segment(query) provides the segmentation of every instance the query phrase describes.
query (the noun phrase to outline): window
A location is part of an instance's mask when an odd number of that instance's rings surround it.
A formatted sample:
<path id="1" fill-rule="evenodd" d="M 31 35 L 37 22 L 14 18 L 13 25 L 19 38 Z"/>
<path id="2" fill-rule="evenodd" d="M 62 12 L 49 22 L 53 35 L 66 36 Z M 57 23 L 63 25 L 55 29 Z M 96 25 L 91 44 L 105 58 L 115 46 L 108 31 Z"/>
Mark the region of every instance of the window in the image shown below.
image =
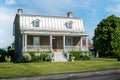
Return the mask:
<path id="1" fill-rule="evenodd" d="M 73 38 L 71 37 L 66 37 L 66 45 L 68 46 L 72 46 L 73 44 Z"/>
<path id="2" fill-rule="evenodd" d="M 41 20 L 37 19 L 33 21 L 33 27 L 39 27 L 39 23 L 40 21 Z"/>
<path id="3" fill-rule="evenodd" d="M 66 28 L 71 29 L 72 29 L 73 22 L 71 21 L 70 21 L 66 23 Z"/>
<path id="4" fill-rule="evenodd" d="M 38 46 L 36 45 L 40 45 L 40 37 L 33 37 L 33 45 Z"/>

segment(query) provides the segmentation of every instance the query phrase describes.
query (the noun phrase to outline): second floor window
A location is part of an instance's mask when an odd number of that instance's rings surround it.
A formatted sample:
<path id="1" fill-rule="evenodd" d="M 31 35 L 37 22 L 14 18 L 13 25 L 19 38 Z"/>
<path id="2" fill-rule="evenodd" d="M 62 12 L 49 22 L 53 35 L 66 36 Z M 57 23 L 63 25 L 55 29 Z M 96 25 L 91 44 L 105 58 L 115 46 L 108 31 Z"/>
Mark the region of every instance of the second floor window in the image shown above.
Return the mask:
<path id="1" fill-rule="evenodd" d="M 66 28 L 68 29 L 72 29 L 73 23 L 74 22 L 70 21 L 66 23 Z"/>
<path id="2" fill-rule="evenodd" d="M 38 20 L 34 20 L 33 23 L 33 27 L 39 27 L 40 20 L 36 19 Z"/>

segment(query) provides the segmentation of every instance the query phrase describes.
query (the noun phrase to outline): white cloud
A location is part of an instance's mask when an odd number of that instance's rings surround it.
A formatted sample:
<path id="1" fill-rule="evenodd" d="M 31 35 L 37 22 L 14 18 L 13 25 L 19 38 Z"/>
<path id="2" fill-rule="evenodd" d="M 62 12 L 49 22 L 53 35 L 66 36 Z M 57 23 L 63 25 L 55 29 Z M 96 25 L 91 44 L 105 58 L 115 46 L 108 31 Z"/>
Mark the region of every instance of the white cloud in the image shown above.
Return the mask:
<path id="1" fill-rule="evenodd" d="M 7 5 L 15 5 L 16 4 L 15 0 L 6 0 L 5 3 Z"/>
<path id="2" fill-rule="evenodd" d="M 9 8 L 3 7 L 0 6 L 0 12 L 1 10 L 0 17 L 1 15 L 0 20 L 0 47 L 6 47 L 10 45 L 13 41 L 12 31 L 13 27 L 12 28 L 13 20 L 15 15 L 15 11 L 14 10 Z"/>
<path id="3" fill-rule="evenodd" d="M 119 4 L 114 7 L 112 7 L 106 8 L 107 11 L 118 16 L 120 16 L 120 4 Z"/>

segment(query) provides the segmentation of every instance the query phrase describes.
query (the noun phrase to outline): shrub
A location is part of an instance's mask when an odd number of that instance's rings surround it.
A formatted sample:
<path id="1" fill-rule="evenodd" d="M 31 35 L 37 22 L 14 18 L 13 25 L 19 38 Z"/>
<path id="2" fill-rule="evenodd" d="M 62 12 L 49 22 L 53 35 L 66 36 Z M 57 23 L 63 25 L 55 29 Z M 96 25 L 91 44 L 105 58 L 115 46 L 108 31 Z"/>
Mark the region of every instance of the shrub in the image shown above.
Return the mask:
<path id="1" fill-rule="evenodd" d="M 30 51 L 32 52 L 26 52 L 31 56 L 31 60 L 32 62 L 39 61 L 43 61 L 41 62 L 47 61 L 51 61 L 52 59 L 53 54 L 50 52 L 36 52 Z"/>
<path id="2" fill-rule="evenodd" d="M 80 60 L 80 51 L 70 51 L 69 54 L 69 59 L 71 60 L 72 57 L 75 57 L 75 60 Z"/>
<path id="3" fill-rule="evenodd" d="M 30 62 L 32 59 L 31 55 L 28 53 L 24 53 L 22 54 L 23 56 L 23 62 Z"/>
<path id="4" fill-rule="evenodd" d="M 46 61 L 47 54 L 43 53 L 41 53 L 40 58 L 41 61 Z"/>
<path id="5" fill-rule="evenodd" d="M 48 55 L 46 57 L 46 61 L 52 61 L 53 54 L 49 52 L 45 54 Z"/>
<path id="6" fill-rule="evenodd" d="M 11 61 L 11 57 L 9 56 L 7 57 L 6 55 L 5 60 L 6 62 L 10 62 Z"/>
<path id="7" fill-rule="evenodd" d="M 29 51 L 31 52 L 27 52 L 31 55 L 31 61 L 35 61 L 35 52 L 33 51 Z"/>
<path id="8" fill-rule="evenodd" d="M 7 52 L 5 50 L 1 49 L 0 50 L 0 62 L 5 62 L 5 57 L 7 56 Z"/>
<path id="9" fill-rule="evenodd" d="M 71 62 L 72 57 L 75 57 L 75 60 L 90 60 L 90 59 L 92 55 L 92 53 L 88 51 L 70 51 L 69 54 L 69 59 Z"/>
<path id="10" fill-rule="evenodd" d="M 34 56 L 34 61 L 40 61 L 40 58 L 41 54 L 39 53 L 35 53 Z"/>
<path id="11" fill-rule="evenodd" d="M 85 60 L 90 60 L 92 55 L 92 53 L 88 51 L 81 51 L 80 58 L 80 59 Z"/>
<path id="12" fill-rule="evenodd" d="M 15 60 L 14 56 L 14 52 L 15 52 L 14 48 L 11 48 L 9 45 L 7 53 L 8 51 L 8 54 L 6 55 L 11 57 L 11 61 L 14 61 Z"/>

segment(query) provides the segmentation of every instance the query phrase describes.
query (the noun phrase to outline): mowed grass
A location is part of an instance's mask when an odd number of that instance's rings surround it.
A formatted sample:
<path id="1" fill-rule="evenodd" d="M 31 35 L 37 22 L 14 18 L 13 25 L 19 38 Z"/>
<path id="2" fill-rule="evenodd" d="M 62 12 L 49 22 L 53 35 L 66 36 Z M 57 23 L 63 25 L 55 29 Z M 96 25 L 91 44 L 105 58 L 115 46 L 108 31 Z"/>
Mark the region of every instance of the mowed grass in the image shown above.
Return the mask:
<path id="1" fill-rule="evenodd" d="M 0 63 L 0 78 L 4 78 L 17 77 L 32 76 L 38 76 L 51 74 L 62 73 L 80 72 L 89 71 L 100 70 L 111 69 L 120 68 L 120 61 L 119 63 L 116 59 L 100 58 L 94 58 L 96 59 L 92 59 L 88 61 L 83 61 L 67 62 L 42 62 L 26 63 Z"/>

